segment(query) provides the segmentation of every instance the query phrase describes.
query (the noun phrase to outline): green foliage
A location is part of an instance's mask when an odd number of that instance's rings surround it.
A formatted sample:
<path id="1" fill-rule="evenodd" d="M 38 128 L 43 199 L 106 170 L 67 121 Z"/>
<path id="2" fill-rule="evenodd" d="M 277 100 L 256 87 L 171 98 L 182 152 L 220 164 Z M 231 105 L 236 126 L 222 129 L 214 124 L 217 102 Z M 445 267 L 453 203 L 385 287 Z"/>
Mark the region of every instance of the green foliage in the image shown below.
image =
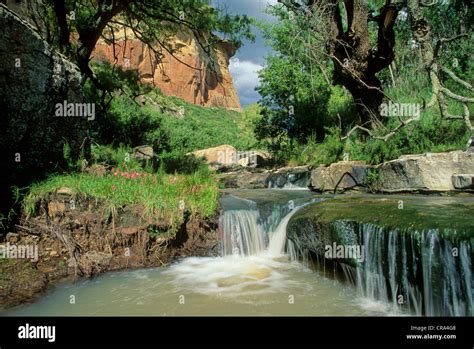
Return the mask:
<path id="1" fill-rule="evenodd" d="M 99 90 L 91 83 L 86 84 L 87 99 L 99 105 L 98 115 L 92 126 L 91 136 L 93 143 L 93 160 L 117 167 L 123 158 L 123 152 L 131 154 L 133 146 L 147 145 L 152 146 L 164 170 L 168 172 L 193 173 L 202 162 L 187 154 L 193 151 L 229 143 L 240 150 L 255 148 L 256 142 L 253 132 L 254 123 L 259 117 L 256 106 L 246 109 L 243 113 L 214 107 L 207 108 L 187 103 L 178 98 L 164 96 L 157 90 L 141 86 L 134 71 L 123 72 L 119 67 L 112 68 L 108 63 L 97 63 L 95 67 L 102 77 L 102 81 L 108 81 L 108 93 Z"/>
<path id="2" fill-rule="evenodd" d="M 119 169 L 123 171 L 143 171 L 143 167 L 140 161 L 133 157 L 133 148 L 126 146 L 120 146 L 116 148 L 109 146 L 94 144 L 91 147 L 91 159 L 94 164 L 100 164 L 104 165 L 108 168 L 115 168 Z M 152 169 L 147 167 L 146 169 L 149 173 Z"/>
<path id="3" fill-rule="evenodd" d="M 251 148 L 255 145 L 256 141 L 251 131 L 253 126 L 251 120 L 248 119 L 248 114 L 238 112 L 214 107 L 206 108 L 200 106 L 189 104 L 177 98 L 170 97 L 166 98 L 158 96 L 152 97 L 154 99 L 150 102 L 159 104 L 163 111 L 162 124 L 163 132 L 169 136 L 169 147 L 171 151 L 185 153 L 192 151 L 216 146 L 224 144 L 229 144 L 241 150 L 246 150 Z M 183 115 L 180 115 L 175 111 L 181 111 Z"/>
<path id="4" fill-rule="evenodd" d="M 291 151 L 285 153 L 287 161 L 292 165 L 302 165 L 307 164 L 315 166 L 322 164 L 327 164 L 342 160 L 346 153 L 349 160 L 362 160 L 372 164 L 377 164 L 397 158 L 405 154 L 420 154 L 428 152 L 442 152 L 462 149 L 470 136 L 462 121 L 449 121 L 443 120 L 438 116 L 427 115 L 421 118 L 419 122 L 411 127 L 403 129 L 387 141 L 375 139 L 358 135 L 352 136 L 346 141 L 341 141 L 338 128 L 327 129 L 328 134 L 323 142 L 319 143 L 315 141 L 314 137 L 309 139 L 304 145 L 298 145 Z M 381 135 L 387 130 L 380 130 Z"/>
<path id="5" fill-rule="evenodd" d="M 463 121 L 442 120 L 437 106 L 423 111 L 420 120 L 401 130 L 387 141 L 373 139 L 360 130 L 342 143 L 339 136 L 347 134 L 359 121 L 353 99 L 345 89 L 328 86 L 327 78 L 331 78 L 331 63 L 325 55 L 325 47 L 318 31 L 311 27 L 309 16 L 299 15 L 292 19 L 287 9 L 280 4 L 268 8 L 270 13 L 280 20 L 276 23 L 259 23 L 275 53 L 267 58 L 267 65 L 260 73 L 261 83 L 258 89 L 263 98 L 260 102 L 262 118 L 257 122 L 255 131 L 260 143 L 268 148 L 280 163 L 317 165 L 341 160 L 345 152 L 351 160 L 364 160 L 374 164 L 396 158 L 403 154 L 449 151 L 464 148 L 469 134 Z M 400 13 L 396 23 L 396 54 L 394 64 L 378 74 L 386 94 L 394 103 L 417 103 L 421 105 L 431 99 L 432 87 L 418 53 L 417 43 L 413 41 L 411 23 L 405 13 Z M 453 37 L 467 29 L 474 21 L 474 13 L 466 1 L 445 1 L 424 10 L 432 28 L 432 45 L 436 46 L 437 39 Z M 468 32 L 468 37 L 445 44 L 441 53 L 440 61 L 462 79 L 472 82 L 474 77 L 472 34 Z M 373 128 L 374 135 L 384 136 L 400 124 L 398 118 L 392 116 Z M 468 90 L 445 75 L 441 75 L 442 82 L 455 93 L 465 96 Z M 454 115 L 463 115 L 462 104 L 448 100 L 449 112 Z M 384 1 L 373 1 L 366 3 L 375 17 Z M 377 32 L 373 23 L 369 23 L 370 40 L 375 45 Z M 288 113 L 290 105 L 294 107 L 295 115 Z M 316 94 L 318 98 L 304 98 Z M 326 68 L 325 75 L 322 69 L 322 65 Z M 343 27 L 347 26 L 343 17 Z M 470 105 L 471 116 L 474 110 Z"/>
<path id="6" fill-rule="evenodd" d="M 119 19 L 128 26 L 133 27 L 142 41 L 147 42 L 156 42 L 168 48 L 167 37 L 186 28 L 197 30 L 202 34 L 220 33 L 233 42 L 236 47 L 240 47 L 244 38 L 253 40 L 254 35 L 251 29 L 252 19 L 244 15 L 231 16 L 221 9 L 214 8 L 209 0 L 143 0 L 139 1 L 119 0 L 111 2 L 100 2 L 100 7 L 94 2 L 86 0 L 70 0 L 62 1 L 64 9 L 59 6 L 55 8 L 53 0 L 38 2 L 34 0 L 27 0 L 31 8 L 35 10 L 30 15 L 35 23 L 40 22 L 46 38 L 51 45 L 71 52 L 77 41 L 70 41 L 67 48 L 62 47 L 60 35 L 60 20 L 73 13 L 75 19 L 68 21 L 69 31 L 82 39 L 88 34 L 89 41 L 96 35 L 100 38 L 102 27 L 96 24 L 105 20 L 107 24 L 113 19 Z M 110 16 L 111 12 L 115 16 Z"/>
<path id="7" fill-rule="evenodd" d="M 318 142 L 314 137 L 310 137 L 306 143 L 297 147 L 288 162 L 293 165 L 302 165 L 304 164 L 316 166 L 323 164 L 329 164 L 337 161 L 342 160 L 343 150 L 343 145 L 340 139 L 339 130 L 336 128 L 327 129 L 327 134 L 325 140 L 322 142 Z"/>
<path id="8" fill-rule="evenodd" d="M 453 122 L 453 121 L 442 120 L 439 116 L 433 116 L 427 115 L 422 117 L 418 123 L 404 129 L 399 132 L 392 138 L 387 141 L 366 138 L 368 139 L 363 140 L 352 137 L 346 142 L 344 151 L 348 153 L 351 160 L 364 160 L 374 164 L 394 159 L 404 154 L 419 154 L 429 152 L 439 152 L 450 151 L 464 148 L 469 136 L 464 123 L 460 121 Z"/>
<path id="9" fill-rule="evenodd" d="M 315 79 L 301 69 L 294 61 L 275 56 L 267 58 L 267 66 L 259 74 L 260 84 L 257 90 L 261 95 L 262 117 L 257 124 L 256 131 L 257 138 L 261 139 L 270 138 L 278 142 L 284 137 L 301 141 L 314 132 L 319 140 L 324 138 L 324 126 L 328 123 L 327 104 L 330 94 L 323 81 Z"/>
<path id="10" fill-rule="evenodd" d="M 296 19 L 290 19 L 289 13 L 278 5 L 269 8 L 269 13 L 279 18 L 279 23 L 259 23 L 269 45 L 274 49 L 275 53 L 267 57 L 266 67 L 259 72 L 260 84 L 257 89 L 262 98 L 259 102 L 262 117 L 256 124 L 255 132 L 258 139 L 273 152 L 281 152 L 289 142 L 292 148 L 294 141 L 304 143 L 308 137 L 314 135 L 318 141 L 323 141 L 325 134 L 324 128 L 335 123 L 335 115 L 328 112 L 328 103 L 332 92 L 319 68 L 309 64 L 307 44 L 315 44 L 317 40 L 314 36 L 310 43 L 294 40 L 295 32 L 306 31 L 308 24 Z"/>
<path id="11" fill-rule="evenodd" d="M 70 188 L 75 195 L 84 195 L 105 201 L 111 207 L 121 207 L 126 205 L 139 204 L 144 206 L 146 215 L 156 215 L 166 217 L 178 217 L 183 208 L 193 214 L 197 214 L 207 217 L 213 214 L 218 204 L 218 189 L 217 184 L 212 175 L 207 168 L 203 167 L 190 175 L 168 175 L 160 171 L 156 173 L 116 171 L 101 177 L 85 174 L 59 175 L 50 177 L 46 181 L 32 185 L 23 203 L 23 208 L 29 213 L 33 213 L 37 201 L 58 189 L 65 187 Z"/>

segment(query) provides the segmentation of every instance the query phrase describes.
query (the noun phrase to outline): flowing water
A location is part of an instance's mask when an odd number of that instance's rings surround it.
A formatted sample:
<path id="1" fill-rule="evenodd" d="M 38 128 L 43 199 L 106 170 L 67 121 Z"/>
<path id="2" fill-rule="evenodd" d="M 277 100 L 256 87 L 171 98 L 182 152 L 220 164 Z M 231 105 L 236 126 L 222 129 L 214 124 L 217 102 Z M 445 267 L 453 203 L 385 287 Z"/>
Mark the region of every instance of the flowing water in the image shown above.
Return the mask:
<path id="1" fill-rule="evenodd" d="M 306 261 L 310 253 L 316 254 L 316 263 L 323 265 L 328 261 L 321 257 L 322 246 L 330 245 L 336 241 L 347 246 L 360 248 L 360 256 L 343 258 L 337 261 L 337 266 L 341 268 L 346 279 L 356 286 L 359 297 L 378 301 L 391 306 L 394 311 L 402 309 L 405 313 L 420 316 L 474 316 L 474 280 L 472 276 L 474 258 L 474 223 L 472 216 L 474 205 L 474 197 L 387 196 L 340 196 L 303 209 L 297 213 L 291 225 L 287 227 L 290 254 L 293 259 Z M 319 225 L 314 226 L 310 218 L 319 217 Z M 398 207 L 399 202 L 405 202 L 404 210 Z"/>
<path id="2" fill-rule="evenodd" d="M 311 193 L 302 191 L 288 192 L 280 190 L 271 197 L 273 191 L 266 191 L 264 195 L 256 195 L 261 199 L 258 206 L 256 201 L 245 198 L 255 194 L 251 192 L 241 194 L 243 198 L 231 195 L 225 196 L 222 201 L 224 212 L 221 218 L 222 235 L 222 256 L 215 258 L 187 258 L 168 267 L 156 269 L 109 273 L 90 280 L 80 281 L 74 284 L 66 282 L 58 286 L 34 304 L 6 311 L 4 315 L 197 315 L 319 315 L 323 316 L 376 315 L 387 314 L 387 308 L 381 303 L 365 301 L 357 298 L 357 291 L 353 286 L 327 278 L 289 259 L 284 253 L 286 238 L 286 224 L 299 207 L 315 198 Z"/>
<path id="3" fill-rule="evenodd" d="M 459 262 L 450 262 L 451 245 L 447 242 L 439 243 L 440 236 L 435 232 L 410 235 L 362 223 L 359 228 L 345 228 L 350 234 L 358 234 L 364 245 L 367 258 L 355 270 L 344 266 L 345 281 L 327 276 L 336 272 L 306 267 L 297 261 L 297 254 L 292 242 L 287 246 L 287 226 L 290 219 L 306 205 L 324 200 L 307 191 L 268 190 L 230 191 L 221 200 L 223 211 L 220 219 L 221 241 L 221 256 L 214 258 L 186 258 L 164 268 L 111 273 L 72 284 L 65 281 L 33 304 L 6 311 L 2 315 L 94 315 L 98 316 L 119 315 L 294 315 L 343 316 L 428 314 L 472 315 L 472 286 L 470 248 L 469 244 L 461 244 Z M 409 307 L 402 310 L 395 303 L 400 292 L 409 301 Z M 421 280 L 419 284 L 428 283 L 430 287 L 418 287 L 415 280 Z M 422 244 L 421 252 L 413 246 Z M 436 282 L 442 282 L 440 292 Z M 293 258 L 285 254 L 288 249 Z"/>

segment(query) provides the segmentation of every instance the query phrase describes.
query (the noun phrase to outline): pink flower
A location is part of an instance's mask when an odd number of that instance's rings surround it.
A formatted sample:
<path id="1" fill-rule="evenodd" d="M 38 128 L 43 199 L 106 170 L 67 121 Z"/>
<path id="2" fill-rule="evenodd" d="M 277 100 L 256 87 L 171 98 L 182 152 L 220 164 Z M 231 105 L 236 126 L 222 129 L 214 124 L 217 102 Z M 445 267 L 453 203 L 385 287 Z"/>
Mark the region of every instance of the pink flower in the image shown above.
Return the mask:
<path id="1" fill-rule="evenodd" d="M 116 190 L 116 186 L 114 185 L 112 185 L 112 190 Z"/>

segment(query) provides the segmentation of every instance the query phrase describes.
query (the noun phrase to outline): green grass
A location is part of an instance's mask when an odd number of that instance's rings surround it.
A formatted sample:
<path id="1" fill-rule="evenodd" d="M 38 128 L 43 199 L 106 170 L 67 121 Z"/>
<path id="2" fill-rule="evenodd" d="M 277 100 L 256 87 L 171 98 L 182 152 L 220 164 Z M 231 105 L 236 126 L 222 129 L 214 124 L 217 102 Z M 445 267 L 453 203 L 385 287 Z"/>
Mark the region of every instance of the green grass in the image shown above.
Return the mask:
<path id="1" fill-rule="evenodd" d="M 164 108 L 165 112 L 162 115 L 161 123 L 164 133 L 168 135 L 170 148 L 174 150 L 180 150 L 186 152 L 212 147 L 224 144 L 229 144 L 235 147 L 239 150 L 247 150 L 253 148 L 256 142 L 253 132 L 252 115 L 257 113 L 254 107 L 242 112 L 213 107 L 203 107 L 186 103 L 178 98 L 172 97 L 156 97 Z M 182 110 L 184 116 L 180 117 L 166 111 L 165 110 Z"/>
<path id="2" fill-rule="evenodd" d="M 340 140 L 340 130 L 336 127 L 327 128 L 325 141 L 318 143 L 312 138 L 308 139 L 306 144 L 289 147 L 286 156 L 290 165 L 302 165 L 309 164 L 315 166 L 322 164 L 328 164 L 346 159 L 351 160 L 361 160 L 373 164 L 377 164 L 394 159 L 406 154 L 422 154 L 428 152 L 446 152 L 456 150 L 464 150 L 470 134 L 464 122 L 460 120 L 445 120 L 441 118 L 439 110 L 436 106 L 422 112 L 420 120 L 413 123 L 397 132 L 395 136 L 386 141 L 370 138 L 363 132 L 355 133 L 344 142 Z M 431 90 L 425 72 L 415 72 L 411 75 L 405 74 L 399 78 L 396 85 L 386 86 L 385 91 L 396 103 L 417 103 L 422 104 L 423 100 L 429 101 Z M 390 117 L 385 123 L 385 127 L 374 130 L 374 134 L 382 137 L 400 124 L 397 117 Z M 339 112 L 344 119 L 344 110 L 348 113 L 352 112 L 343 98 L 334 98 L 331 109 Z M 448 99 L 448 107 L 451 113 L 458 115 L 462 115 L 462 106 Z M 342 133 L 348 132 L 352 125 Z"/>
<path id="3" fill-rule="evenodd" d="M 164 150 L 177 153 L 185 153 L 226 144 L 232 145 L 239 150 L 249 150 L 257 144 L 253 131 L 253 120 L 258 117 L 258 109 L 254 106 L 247 108 L 242 112 L 214 107 L 204 107 L 188 103 L 178 98 L 164 96 L 157 90 L 152 90 L 143 97 L 142 106 L 131 105 L 128 97 L 121 95 L 115 95 L 111 113 L 117 124 L 114 134 L 121 139 L 123 144 L 134 146 L 143 145 L 134 143 L 145 142 L 157 151 Z"/>
<path id="4" fill-rule="evenodd" d="M 124 177 L 123 172 L 110 173 L 102 177 L 95 176 L 88 174 L 81 174 L 59 175 L 53 176 L 43 182 L 32 185 L 28 194 L 23 201 L 23 208 L 27 213 L 33 214 L 36 202 L 59 189 L 65 187 L 70 189 L 74 195 L 84 195 L 102 200 L 110 207 L 120 207 L 137 204 L 144 206 L 144 215 L 171 218 L 182 216 L 183 209 L 193 214 L 209 217 L 214 213 L 218 205 L 219 192 L 217 183 L 207 169 L 203 168 L 190 175 L 170 175 L 160 172 L 152 174 L 143 172 L 137 177 L 133 179 Z"/>

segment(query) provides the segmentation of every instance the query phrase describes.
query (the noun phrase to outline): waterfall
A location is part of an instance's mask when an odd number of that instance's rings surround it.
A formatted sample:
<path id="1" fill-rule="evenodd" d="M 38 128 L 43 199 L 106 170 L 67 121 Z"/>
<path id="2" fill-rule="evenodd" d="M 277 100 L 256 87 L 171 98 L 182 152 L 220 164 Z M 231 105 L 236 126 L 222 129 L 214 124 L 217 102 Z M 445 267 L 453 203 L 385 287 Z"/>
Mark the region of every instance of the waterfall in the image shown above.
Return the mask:
<path id="1" fill-rule="evenodd" d="M 263 251 L 265 247 L 265 237 L 263 227 L 258 223 L 259 217 L 258 211 L 256 210 L 235 210 L 225 211 L 221 219 L 223 228 L 222 244 L 223 250 L 223 255 L 242 255 L 244 256 L 255 255 Z"/>
<path id="2" fill-rule="evenodd" d="M 311 171 L 303 171 L 294 173 L 290 172 L 275 173 L 271 175 L 268 181 L 268 188 L 276 188 L 292 190 L 307 190 L 311 182 Z"/>
<path id="3" fill-rule="evenodd" d="M 383 301 L 392 305 L 394 309 L 404 308 L 417 315 L 438 316 L 474 316 L 473 299 L 474 287 L 472 277 L 471 247 L 468 240 L 459 240 L 455 244 L 435 229 L 424 231 L 406 231 L 377 227 L 371 224 L 359 224 L 359 233 L 367 258 L 356 267 L 356 284 L 361 296 Z M 456 236 L 455 232 L 451 232 L 451 236 Z"/>
<path id="4" fill-rule="evenodd" d="M 418 230 L 410 227 L 404 228 L 385 227 L 369 223 L 362 223 L 351 220 L 340 220 L 317 225 L 303 219 L 290 226 L 289 231 L 288 252 L 292 260 L 299 260 L 306 264 L 312 263 L 322 269 L 326 276 L 326 263 L 337 264 L 333 272 L 334 277 L 342 276 L 357 288 L 360 299 L 381 302 L 395 312 L 408 313 L 419 316 L 474 316 L 474 281 L 472 276 L 473 262 L 473 246 L 472 233 L 450 229 L 434 229 Z M 325 260 L 324 247 L 335 242 L 341 245 L 358 246 L 362 248 L 364 258 L 360 260 L 348 258 Z"/>
<path id="5" fill-rule="evenodd" d="M 291 218 L 297 211 L 301 207 L 298 207 L 286 215 L 278 225 L 276 229 L 271 236 L 269 243 L 268 251 L 270 255 L 274 256 L 278 256 L 284 253 L 285 246 L 287 238 L 286 234 L 286 230 L 288 223 Z"/>
<path id="6" fill-rule="evenodd" d="M 273 230 L 271 224 L 266 225 L 259 223 L 260 217 L 258 210 L 233 210 L 225 211 L 221 217 L 222 231 L 222 255 L 234 255 L 247 256 L 256 255 L 265 252 L 272 256 L 278 256 L 284 253 L 286 241 L 286 227 L 290 219 L 299 208 L 298 206 L 284 216 L 277 218 L 278 225 Z M 269 218 L 275 219 L 275 216 Z"/>
<path id="7" fill-rule="evenodd" d="M 273 204 L 270 212 L 266 212 L 266 216 L 263 216 L 262 209 L 258 208 L 255 202 L 249 200 L 228 196 L 223 203 L 224 210 L 220 220 L 222 234 L 221 238 L 222 250 L 222 255 L 251 256 L 266 252 L 271 256 L 281 256 L 284 252 L 287 238 L 286 235 L 286 228 L 288 223 L 291 218 L 303 205 L 295 206 L 294 201 L 290 200 L 289 203 L 285 203 Z"/>

